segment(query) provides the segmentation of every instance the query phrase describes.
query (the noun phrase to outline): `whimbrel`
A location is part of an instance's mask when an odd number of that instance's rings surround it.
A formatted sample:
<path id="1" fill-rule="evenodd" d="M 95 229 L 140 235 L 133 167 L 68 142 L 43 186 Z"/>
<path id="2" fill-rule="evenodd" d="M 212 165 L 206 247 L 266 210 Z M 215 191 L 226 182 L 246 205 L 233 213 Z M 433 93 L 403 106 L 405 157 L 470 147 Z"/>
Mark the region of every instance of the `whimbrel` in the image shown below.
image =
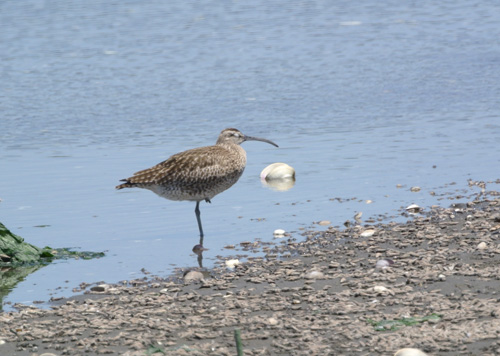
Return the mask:
<path id="1" fill-rule="evenodd" d="M 203 230 L 200 215 L 199 204 L 203 200 L 209 203 L 213 197 L 229 188 L 236 183 L 244 171 L 246 164 L 246 151 L 239 145 L 246 141 L 262 141 L 278 147 L 274 142 L 266 139 L 248 136 L 233 128 L 228 128 L 221 132 L 215 145 L 191 149 L 174 155 L 162 162 L 150 168 L 136 172 L 132 177 L 120 181 L 126 182 L 115 187 L 118 189 L 135 187 L 147 189 L 166 199 L 179 201 L 183 200 L 196 201 L 195 212 L 200 234 L 200 244 L 203 245 Z"/>

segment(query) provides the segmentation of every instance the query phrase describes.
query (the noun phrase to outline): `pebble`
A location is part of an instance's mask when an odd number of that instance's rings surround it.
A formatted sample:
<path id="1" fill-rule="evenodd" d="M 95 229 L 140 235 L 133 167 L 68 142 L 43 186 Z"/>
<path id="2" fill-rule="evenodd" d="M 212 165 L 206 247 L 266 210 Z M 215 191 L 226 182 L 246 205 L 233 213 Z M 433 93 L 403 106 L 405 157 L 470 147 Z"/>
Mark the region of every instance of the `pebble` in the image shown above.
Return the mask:
<path id="1" fill-rule="evenodd" d="M 188 271 L 184 276 L 184 281 L 187 282 L 191 281 L 202 280 L 204 279 L 204 275 L 201 272 L 197 271 Z"/>
<path id="2" fill-rule="evenodd" d="M 416 186 L 412 187 L 410 189 L 411 192 L 418 192 L 422 189 L 420 187 Z"/>
<path id="3" fill-rule="evenodd" d="M 56 354 L 50 353 L 44 353 L 39 356 L 58 356 Z"/>
<path id="4" fill-rule="evenodd" d="M 487 244 L 483 241 L 484 242 L 480 242 L 477 246 L 477 249 L 482 250 L 488 249 L 487 248 Z"/>
<path id="5" fill-rule="evenodd" d="M 443 281 L 447 280 L 446 279 L 446 276 L 442 274 L 439 274 L 438 276 L 438 280 Z"/>
<path id="6" fill-rule="evenodd" d="M 103 284 L 96 286 L 90 288 L 91 291 L 96 292 L 105 292 L 108 286 L 109 285 Z"/>
<path id="7" fill-rule="evenodd" d="M 370 230 L 366 230 L 359 235 L 362 237 L 370 237 L 374 235 L 375 231 L 374 229 L 368 229 Z"/>
<path id="8" fill-rule="evenodd" d="M 326 226 L 331 224 L 331 221 L 325 220 L 321 220 L 323 221 L 319 221 L 318 224 L 318 225 L 322 226 Z"/>
<path id="9" fill-rule="evenodd" d="M 0 340 L 0 345 L 2 345 L 6 343 L 6 341 L 4 340 Z"/>
<path id="10" fill-rule="evenodd" d="M 427 356 L 427 354 L 420 350 L 415 348 L 404 348 L 397 351 L 394 356 Z"/>

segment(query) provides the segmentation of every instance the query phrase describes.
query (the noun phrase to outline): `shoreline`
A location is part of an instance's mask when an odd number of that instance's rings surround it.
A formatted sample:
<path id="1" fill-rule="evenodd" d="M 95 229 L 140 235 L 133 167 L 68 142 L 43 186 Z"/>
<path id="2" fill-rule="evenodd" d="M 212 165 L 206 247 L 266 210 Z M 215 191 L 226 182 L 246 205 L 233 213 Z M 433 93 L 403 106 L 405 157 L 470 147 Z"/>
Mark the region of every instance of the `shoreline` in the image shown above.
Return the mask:
<path id="1" fill-rule="evenodd" d="M 95 286 L 93 292 L 61 300 L 49 310 L 28 306 L 20 307 L 20 311 L 0 313 L 0 353 L 15 356 L 51 354 L 56 355 L 143 355 L 148 351 L 161 350 L 167 355 L 235 355 L 234 329 L 240 329 L 245 355 L 365 355 L 391 355 L 403 347 L 416 347 L 432 355 L 492 355 L 500 353 L 500 309 L 498 305 L 500 286 L 500 200 L 498 192 L 487 192 L 481 200 L 448 208 L 432 207 L 429 212 L 404 223 L 384 223 L 354 226 L 339 230 L 331 227 L 324 231 L 305 230 L 302 243 L 286 237 L 280 243 L 267 246 L 267 256 L 252 258 L 229 271 L 224 267 L 216 267 L 191 281 L 150 278 L 136 281 L 136 286 L 111 285 Z M 375 268 L 377 261 L 385 259 L 395 262 L 386 268 Z"/>

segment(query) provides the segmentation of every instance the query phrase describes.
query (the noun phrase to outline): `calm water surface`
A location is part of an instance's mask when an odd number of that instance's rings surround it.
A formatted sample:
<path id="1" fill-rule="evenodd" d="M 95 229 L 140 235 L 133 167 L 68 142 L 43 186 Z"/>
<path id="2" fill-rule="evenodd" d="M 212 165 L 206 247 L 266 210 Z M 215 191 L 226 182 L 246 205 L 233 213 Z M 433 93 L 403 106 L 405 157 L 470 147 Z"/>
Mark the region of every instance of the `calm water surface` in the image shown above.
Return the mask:
<path id="1" fill-rule="evenodd" d="M 203 4 L 193 1 L 132 1 L 114 2 L 86 1 L 80 4 L 58 1 L 1 2 L 0 7 L 0 199 L 0 222 L 37 246 L 70 247 L 108 253 L 100 260 L 58 262 L 35 272 L 18 285 L 3 302 L 27 302 L 68 295 L 80 282 L 115 282 L 142 276 L 141 268 L 166 277 L 176 267 L 198 266 L 191 248 L 199 241 L 193 203 L 166 201 L 145 190 L 114 191 L 117 181 L 185 149 L 213 144 L 222 128 L 235 127 L 249 135 L 265 137 L 279 143 L 280 149 L 256 141 L 242 144 L 248 153 L 248 167 L 237 185 L 200 207 L 205 231 L 205 267 L 211 267 L 217 255 L 235 254 L 223 246 L 256 239 L 271 240 L 273 230 L 281 227 L 301 239 L 298 229 L 326 219 L 338 226 L 361 210 L 364 217 L 400 216 L 401 208 L 415 202 L 422 206 L 451 203 L 429 195 L 430 190 L 464 191 L 468 179 L 494 180 L 500 178 L 500 25 L 500 5 L 494 1 L 395 2 L 305 1 L 276 5 L 267 1 L 242 2 L 226 1 Z M 282 161 L 296 167 L 297 184 L 287 192 L 275 192 L 260 185 L 259 172 L 268 164 Z M 410 193 L 411 186 L 423 187 L 420 193 Z M 338 197 L 352 200 L 342 203 L 331 199 Z"/>

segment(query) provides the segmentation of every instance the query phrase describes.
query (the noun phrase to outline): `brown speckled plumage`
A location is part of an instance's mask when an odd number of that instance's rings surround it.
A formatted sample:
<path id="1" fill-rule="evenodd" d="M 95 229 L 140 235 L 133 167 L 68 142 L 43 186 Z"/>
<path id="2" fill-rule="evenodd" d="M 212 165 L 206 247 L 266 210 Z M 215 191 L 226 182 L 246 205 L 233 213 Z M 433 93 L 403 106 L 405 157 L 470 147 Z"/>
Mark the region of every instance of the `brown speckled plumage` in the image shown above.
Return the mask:
<path id="1" fill-rule="evenodd" d="M 240 145 L 243 141 L 252 140 L 263 141 L 278 146 L 269 140 L 246 136 L 236 129 L 230 128 L 222 131 L 215 145 L 192 149 L 174 155 L 162 162 L 150 168 L 136 172 L 132 177 L 121 180 L 126 183 L 118 185 L 117 189 L 136 187 L 151 190 L 160 196 L 170 200 L 188 200 L 197 202 L 196 209 L 201 238 L 203 236 L 199 215 L 199 202 L 203 200 L 209 201 L 216 195 L 226 190 L 236 183 L 244 171 L 246 164 L 246 153 Z"/>

